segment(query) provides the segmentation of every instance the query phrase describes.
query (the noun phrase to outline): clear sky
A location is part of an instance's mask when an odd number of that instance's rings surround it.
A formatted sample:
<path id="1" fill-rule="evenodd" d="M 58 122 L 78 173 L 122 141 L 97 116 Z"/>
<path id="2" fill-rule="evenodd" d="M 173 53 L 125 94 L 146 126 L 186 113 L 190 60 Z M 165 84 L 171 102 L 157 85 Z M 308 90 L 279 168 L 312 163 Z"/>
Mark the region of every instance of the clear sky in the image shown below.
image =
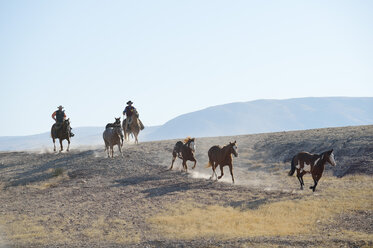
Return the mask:
<path id="1" fill-rule="evenodd" d="M 266 98 L 280 99 L 313 96 L 373 96 L 373 1 L 368 0 L 334 1 L 260 1 L 175 0 L 123 1 L 79 1 L 0 0 L 0 136 L 35 134 L 48 131 L 53 123 L 51 115 L 58 105 L 63 105 L 74 126 L 102 126 L 120 116 L 127 101 L 133 100 L 145 125 L 159 125 L 181 114 L 220 104 Z"/>

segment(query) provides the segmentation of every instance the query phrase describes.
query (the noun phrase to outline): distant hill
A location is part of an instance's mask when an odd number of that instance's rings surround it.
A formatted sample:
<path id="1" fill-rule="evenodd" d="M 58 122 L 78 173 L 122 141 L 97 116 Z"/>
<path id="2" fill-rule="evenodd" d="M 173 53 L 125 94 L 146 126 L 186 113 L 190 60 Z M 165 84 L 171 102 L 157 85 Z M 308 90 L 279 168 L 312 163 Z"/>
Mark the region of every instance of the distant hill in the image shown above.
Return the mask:
<path id="1" fill-rule="evenodd" d="M 240 102 L 210 107 L 199 111 L 181 115 L 167 122 L 163 126 L 146 127 L 144 131 L 140 133 L 139 141 L 148 141 L 181 138 L 188 136 L 199 137 L 229 136 L 235 135 L 309 129 L 329 127 L 336 127 L 366 125 L 373 124 L 373 97 L 329 97 L 311 98 L 300 98 L 284 100 L 260 100 L 245 102 Z M 40 134 L 20 137 L 0 137 L 0 151 L 5 151 L 50 148 L 52 143 L 49 132 Z M 102 134 L 104 127 L 78 127 L 73 130 L 76 135 L 72 141 L 74 146 L 82 146 L 103 145 Z"/>
<path id="2" fill-rule="evenodd" d="M 52 140 L 50 136 L 50 132 L 46 132 L 41 134 L 26 136 L 7 136 L 0 137 L 0 151 L 13 151 L 30 150 L 37 149 L 35 150 L 46 149 L 53 149 L 53 145 Z M 104 145 L 102 137 L 102 134 L 104 130 L 104 127 L 80 127 L 72 129 L 75 135 L 72 139 L 72 146 L 91 146 Z M 150 133 L 156 130 L 159 126 L 155 126 L 151 127 L 146 127 L 140 134 L 139 140 L 145 140 L 145 136 Z M 55 144 L 59 147 L 58 139 Z M 65 140 L 63 144 L 67 144 Z"/>
<path id="3" fill-rule="evenodd" d="M 147 140 L 157 140 L 179 138 L 188 136 L 199 137 L 225 136 L 243 134 L 247 134 L 271 132 L 308 129 L 328 127 L 338 127 L 354 125 L 362 125 L 373 124 L 373 97 L 364 98 L 344 97 L 324 97 L 320 98 L 302 98 L 283 100 L 260 100 L 245 102 L 239 102 L 211 107 L 198 111 L 182 115 L 169 121 L 150 134 L 146 136 Z"/>

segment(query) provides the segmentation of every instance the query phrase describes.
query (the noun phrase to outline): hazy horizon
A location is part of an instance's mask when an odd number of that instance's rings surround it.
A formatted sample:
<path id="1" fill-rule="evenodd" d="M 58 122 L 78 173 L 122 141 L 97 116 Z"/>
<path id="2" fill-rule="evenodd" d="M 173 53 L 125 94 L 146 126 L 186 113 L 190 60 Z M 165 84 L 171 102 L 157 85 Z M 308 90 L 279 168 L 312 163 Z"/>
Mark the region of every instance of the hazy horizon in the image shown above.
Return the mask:
<path id="1" fill-rule="evenodd" d="M 373 31 L 373 1 L 268 1 L 199 1 L 177 2 L 168 0 L 133 2 L 116 0 L 108 2 L 83 0 L 79 1 L 0 1 L 0 81 L 1 85 L 0 98 L 0 136 L 28 135 L 48 131 L 53 123 L 51 115 L 59 105 L 63 105 L 74 126 L 102 126 L 121 115 L 127 101 L 132 100 L 139 111 L 141 119 L 146 126 L 160 125 L 177 116 L 209 107 L 234 102 L 244 102 L 259 99 L 284 99 L 304 97 L 324 97 L 335 96 L 362 97 L 373 92 Z"/>

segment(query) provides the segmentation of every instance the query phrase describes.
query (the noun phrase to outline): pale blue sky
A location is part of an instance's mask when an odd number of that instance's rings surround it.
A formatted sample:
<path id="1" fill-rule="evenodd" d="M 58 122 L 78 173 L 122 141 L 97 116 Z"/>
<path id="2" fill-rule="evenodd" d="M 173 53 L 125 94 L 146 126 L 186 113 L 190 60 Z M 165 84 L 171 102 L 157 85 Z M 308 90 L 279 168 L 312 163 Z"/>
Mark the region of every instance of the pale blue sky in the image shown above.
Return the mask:
<path id="1" fill-rule="evenodd" d="M 247 1 L 173 1 L 49 1 L 35 1 L 0 0 L 0 115 L 0 136 L 34 134 L 48 131 L 53 122 L 50 116 L 60 103 L 64 106 L 73 126 L 102 126 L 120 116 L 126 102 L 131 99 L 135 104 L 145 125 L 159 125 L 181 114 L 220 104 L 266 98 L 280 99 L 313 96 L 373 96 L 373 1 Z"/>

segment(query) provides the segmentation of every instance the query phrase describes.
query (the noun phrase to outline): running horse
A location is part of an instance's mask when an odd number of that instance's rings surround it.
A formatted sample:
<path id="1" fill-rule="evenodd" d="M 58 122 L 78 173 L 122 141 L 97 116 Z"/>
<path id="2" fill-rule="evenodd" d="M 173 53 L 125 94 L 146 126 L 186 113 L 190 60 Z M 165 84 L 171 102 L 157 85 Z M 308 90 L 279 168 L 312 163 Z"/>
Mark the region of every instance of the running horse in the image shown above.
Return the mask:
<path id="1" fill-rule="evenodd" d="M 303 178 L 304 174 L 310 173 L 314 181 L 314 186 L 309 187 L 314 192 L 319 181 L 322 176 L 323 172 L 325 168 L 325 164 L 328 163 L 333 166 L 337 166 L 334 158 L 333 149 L 332 150 L 326 151 L 320 154 L 313 154 L 306 152 L 301 152 L 297 154 L 292 158 L 291 165 L 291 169 L 287 175 L 292 176 L 297 169 L 297 177 L 299 181 L 301 186 L 301 190 L 303 190 L 304 183 Z M 305 165 L 310 166 L 306 168 Z"/>
<path id="2" fill-rule="evenodd" d="M 122 123 L 122 128 L 123 126 L 125 140 L 129 140 L 129 135 L 131 134 L 133 135 L 135 139 L 135 143 L 138 144 L 138 136 L 140 131 L 144 129 L 144 127 L 138 117 L 139 116 L 137 111 L 135 109 L 131 117 L 124 119 Z"/>
<path id="3" fill-rule="evenodd" d="M 178 141 L 175 145 L 172 154 L 173 155 L 172 162 L 171 166 L 169 170 L 172 170 L 176 157 L 178 157 L 183 160 L 182 164 L 185 171 L 187 171 L 187 166 L 186 162 L 189 160 L 195 162 L 192 168 L 193 170 L 196 166 L 197 161 L 196 160 L 194 156 L 195 148 L 195 138 L 191 138 L 189 137 L 184 140 L 184 144 L 182 141 Z"/>
<path id="4" fill-rule="evenodd" d="M 113 147 L 116 145 L 118 145 L 119 150 L 122 156 L 122 152 L 121 147 L 123 142 L 121 142 L 123 136 L 121 127 L 120 125 L 112 128 L 106 128 L 104 132 L 103 133 L 103 137 L 105 144 L 105 150 L 107 151 L 108 157 L 110 157 L 110 153 L 112 158 L 114 157 L 114 151 Z"/>
<path id="5" fill-rule="evenodd" d="M 118 117 L 120 118 L 115 118 L 115 122 L 111 123 L 108 123 L 105 128 L 105 129 L 118 127 L 121 128 L 121 123 L 120 119 L 122 118 Z M 123 132 L 120 132 L 121 136 L 121 146 L 123 146 L 124 141 L 124 137 Z"/>
<path id="6" fill-rule="evenodd" d="M 236 141 L 232 142 L 234 143 L 228 142 L 230 143 L 222 148 L 219 146 L 214 146 L 209 149 L 208 153 L 209 161 L 207 167 L 212 167 L 213 173 L 211 177 L 210 178 L 211 180 L 214 176 L 218 179 L 221 179 L 224 175 L 223 171 L 223 167 L 225 166 L 229 166 L 230 171 L 232 179 L 232 183 L 234 183 L 233 168 L 233 166 L 232 161 L 233 163 L 232 153 L 236 158 L 238 155 Z M 220 166 L 221 175 L 218 178 L 215 170 L 218 165 Z"/>
<path id="7" fill-rule="evenodd" d="M 51 130 L 51 137 L 53 140 L 54 147 L 54 151 L 56 151 L 55 139 L 59 138 L 60 148 L 60 152 L 64 151 L 63 150 L 63 146 L 62 141 L 66 139 L 68 142 L 68 146 L 66 151 L 69 151 L 70 142 L 71 134 L 70 119 L 67 119 L 62 122 L 58 128 L 58 123 L 53 124 Z"/>

